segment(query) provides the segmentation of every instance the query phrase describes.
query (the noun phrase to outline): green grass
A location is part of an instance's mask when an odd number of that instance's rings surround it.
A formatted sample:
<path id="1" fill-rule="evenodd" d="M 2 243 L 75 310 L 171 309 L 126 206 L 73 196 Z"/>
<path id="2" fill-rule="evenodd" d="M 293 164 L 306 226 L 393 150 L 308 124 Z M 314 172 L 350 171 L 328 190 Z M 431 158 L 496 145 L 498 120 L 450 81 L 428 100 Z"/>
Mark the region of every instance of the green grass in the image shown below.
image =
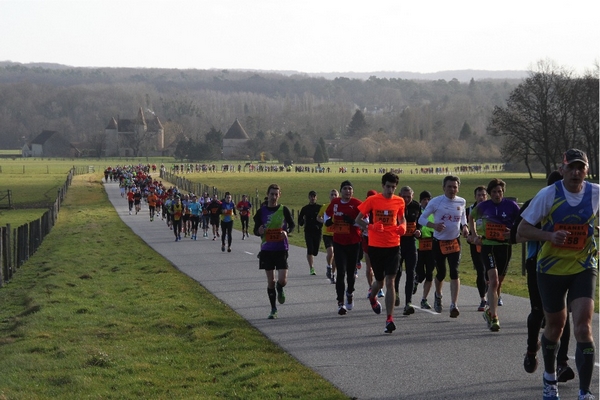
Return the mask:
<path id="1" fill-rule="evenodd" d="M 317 374 L 299 364 L 194 281 L 176 270 L 124 225 L 107 199 L 96 175 L 78 176 L 69 191 L 57 224 L 38 251 L 17 273 L 12 282 L 0 289 L 0 383 L 0 399 L 75 399 L 90 398 L 123 399 L 141 398 L 146 399 L 265 399 L 300 398 L 345 399 L 344 395 Z"/>

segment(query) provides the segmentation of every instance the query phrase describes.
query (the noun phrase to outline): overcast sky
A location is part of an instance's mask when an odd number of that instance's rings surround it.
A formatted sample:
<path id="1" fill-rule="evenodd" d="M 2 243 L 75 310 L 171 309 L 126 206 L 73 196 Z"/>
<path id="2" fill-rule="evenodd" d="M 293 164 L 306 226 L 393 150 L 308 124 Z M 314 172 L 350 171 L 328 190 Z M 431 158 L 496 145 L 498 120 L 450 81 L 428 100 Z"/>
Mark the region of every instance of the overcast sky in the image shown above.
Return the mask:
<path id="1" fill-rule="evenodd" d="M 47 62 L 89 67 L 134 67 L 161 68 L 294 70 L 304 72 L 340 72 L 407 71 L 420 73 L 465 69 L 504 70 L 525 70 L 533 68 L 539 60 L 551 60 L 580 74 L 600 60 L 600 0 L 507 0 L 500 2 L 465 0 L 369 0 L 365 1 L 311 0 L 292 1 L 284 0 L 147 0 L 0 0 L 0 61 L 28 62 Z"/>

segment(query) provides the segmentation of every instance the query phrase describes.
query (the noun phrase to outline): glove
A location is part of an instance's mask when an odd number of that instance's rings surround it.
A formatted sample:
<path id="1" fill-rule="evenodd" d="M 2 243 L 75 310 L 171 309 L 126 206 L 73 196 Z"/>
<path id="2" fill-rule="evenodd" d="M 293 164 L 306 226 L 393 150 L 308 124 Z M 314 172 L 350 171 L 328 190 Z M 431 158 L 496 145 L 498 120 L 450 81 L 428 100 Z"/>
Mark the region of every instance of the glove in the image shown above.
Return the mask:
<path id="1" fill-rule="evenodd" d="M 326 220 L 324 224 L 325 224 L 326 227 L 329 227 L 333 225 L 333 219 L 331 218 L 327 220 Z"/>
<path id="2" fill-rule="evenodd" d="M 354 225 L 355 221 L 354 219 L 347 215 L 344 215 L 343 218 L 344 222 L 348 223 L 349 224 Z"/>

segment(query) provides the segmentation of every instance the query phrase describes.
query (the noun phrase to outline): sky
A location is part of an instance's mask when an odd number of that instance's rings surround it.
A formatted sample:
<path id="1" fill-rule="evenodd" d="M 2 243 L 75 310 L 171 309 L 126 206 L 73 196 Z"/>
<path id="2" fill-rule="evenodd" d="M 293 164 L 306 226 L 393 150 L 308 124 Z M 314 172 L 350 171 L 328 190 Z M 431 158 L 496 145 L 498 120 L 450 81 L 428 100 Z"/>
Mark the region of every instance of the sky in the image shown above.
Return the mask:
<path id="1" fill-rule="evenodd" d="M 289 70 L 309 73 L 336 72 L 404 71 L 425 73 L 452 70 L 476 69 L 487 70 L 534 70 L 539 61 L 550 61 L 577 74 L 593 69 L 600 61 L 600 0 L 505 0 L 501 2 L 466 0 L 344 0 L 210 0 L 0 0 L 0 61 L 57 63 L 77 67 L 125 67 L 140 68 Z"/>

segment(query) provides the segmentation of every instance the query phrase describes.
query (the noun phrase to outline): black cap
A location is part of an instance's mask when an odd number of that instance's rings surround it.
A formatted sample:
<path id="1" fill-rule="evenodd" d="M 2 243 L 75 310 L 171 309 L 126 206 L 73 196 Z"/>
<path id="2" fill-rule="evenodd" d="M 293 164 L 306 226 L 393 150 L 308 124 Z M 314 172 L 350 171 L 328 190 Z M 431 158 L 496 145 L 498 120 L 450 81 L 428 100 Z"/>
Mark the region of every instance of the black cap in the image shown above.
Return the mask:
<path id="1" fill-rule="evenodd" d="M 424 191 L 420 193 L 419 198 L 420 201 L 426 198 L 431 199 L 432 197 L 431 193 L 428 191 Z"/>
<path id="2" fill-rule="evenodd" d="M 340 191 L 343 187 L 348 186 L 353 187 L 352 183 L 348 180 L 346 180 L 342 182 L 340 186 Z"/>
<path id="3" fill-rule="evenodd" d="M 307 194 L 310 196 L 317 196 L 317 195 L 316 191 L 312 190 Z"/>

